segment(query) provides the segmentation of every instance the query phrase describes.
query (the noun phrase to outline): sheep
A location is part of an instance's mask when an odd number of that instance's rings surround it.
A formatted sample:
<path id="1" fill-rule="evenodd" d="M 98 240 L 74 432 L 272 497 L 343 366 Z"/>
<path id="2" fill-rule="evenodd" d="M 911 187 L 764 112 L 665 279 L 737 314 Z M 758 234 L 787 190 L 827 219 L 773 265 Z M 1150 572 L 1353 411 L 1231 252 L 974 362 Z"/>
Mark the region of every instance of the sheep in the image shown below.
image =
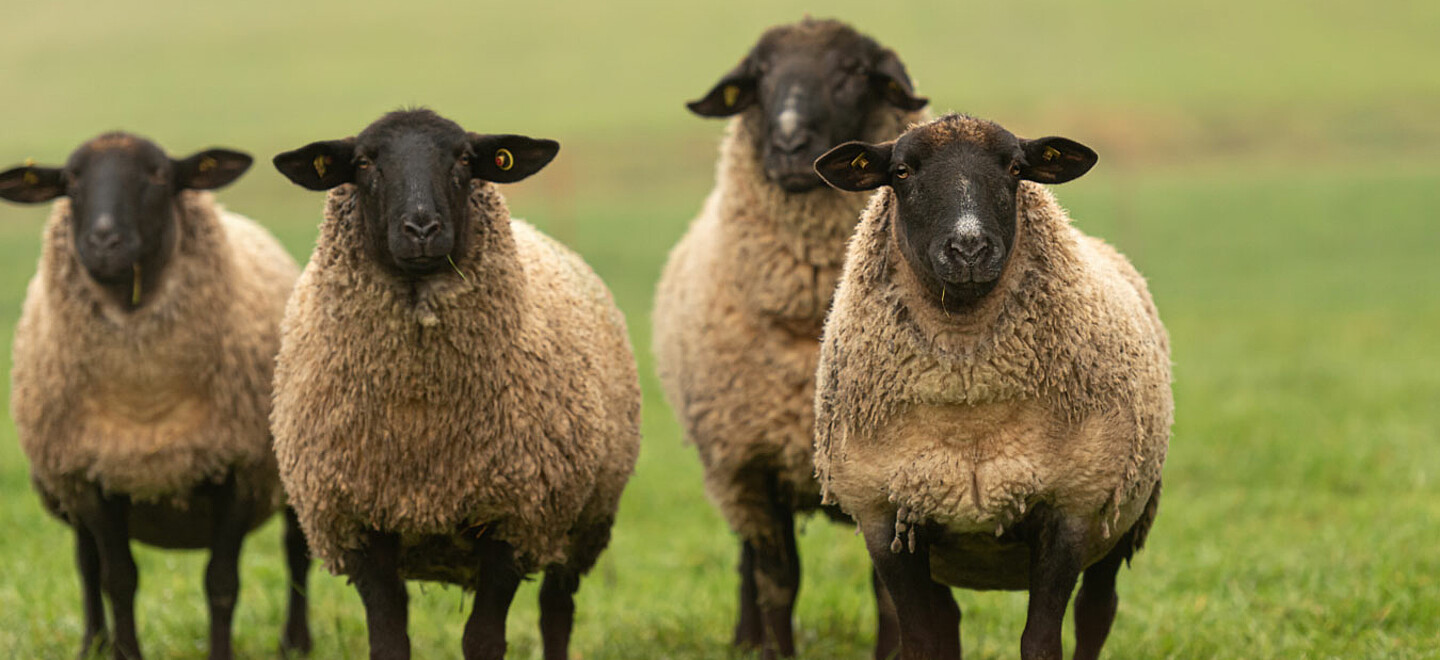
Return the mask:
<path id="1" fill-rule="evenodd" d="M 816 161 L 816 172 L 841 190 L 876 192 L 852 239 L 831 315 L 825 326 L 816 393 L 816 468 L 826 497 L 857 520 L 870 555 L 899 612 L 901 658 L 960 659 L 959 611 L 946 585 L 976 589 L 1029 590 L 1029 612 L 1020 647 L 1023 658 L 1061 658 L 1061 621 L 1078 576 L 1085 575 L 1075 606 L 1076 658 L 1096 658 L 1108 634 L 1118 602 L 1113 585 L 1120 565 L 1142 547 L 1156 511 L 1173 414 L 1168 339 L 1142 276 L 1110 246 L 1077 230 L 1045 186 L 1078 178 L 1097 162 L 1095 151 L 1065 138 L 1020 139 L 994 123 L 954 113 L 910 130 L 896 140 L 877 144 L 855 142 L 838 146 Z"/>
<path id="2" fill-rule="evenodd" d="M 739 65 L 688 108 L 703 117 L 733 117 L 721 146 L 716 185 L 683 239 L 673 248 L 659 284 L 654 305 L 654 353 L 664 392 L 704 465 L 706 491 L 741 541 L 739 614 L 734 637 L 736 647 L 762 649 L 765 657 L 794 656 L 792 613 L 801 576 L 795 541 L 794 515 L 820 509 L 819 487 L 813 476 L 813 384 L 821 328 L 841 266 L 845 245 L 867 196 L 827 189 L 812 169 L 813 160 L 832 146 L 851 139 L 885 140 L 897 136 L 907 124 L 920 120 L 927 100 L 918 96 L 897 54 L 836 20 L 810 20 L 769 29 Z M 875 657 L 885 659 L 894 643 L 893 617 L 882 587 L 874 581 L 881 616 Z"/>
<path id="3" fill-rule="evenodd" d="M 231 623 L 238 591 L 238 559 L 244 536 L 282 507 L 283 497 L 268 428 L 272 374 L 284 304 L 300 269 L 273 237 L 253 221 L 217 207 L 211 192 L 241 177 L 253 160 L 237 150 L 209 149 L 175 161 L 153 142 L 128 133 L 106 133 L 78 147 L 63 167 L 20 166 L 0 173 L 0 199 L 35 204 L 58 198 L 44 231 L 38 271 L 30 282 L 13 344 L 11 410 L 36 488 L 46 509 L 74 529 L 84 602 L 83 658 L 108 637 L 101 592 L 109 599 L 114 620 L 113 654 L 117 658 L 141 658 L 132 612 L 138 577 L 129 542 L 133 539 L 163 548 L 208 548 L 211 554 L 204 581 L 210 612 L 210 659 L 231 658 Z M 285 545 L 292 586 L 281 650 L 306 652 L 311 648 L 304 595 L 309 559 L 294 515 L 286 515 Z"/>
<path id="4" fill-rule="evenodd" d="M 477 135 L 427 109 L 388 113 L 353 138 L 319 142 L 274 157 L 276 168 L 301 187 L 329 191 L 320 238 L 287 309 L 277 369 L 273 421 L 281 474 L 315 554 L 331 572 L 349 574 L 365 604 L 371 658 L 409 658 L 405 579 L 439 581 L 475 591 L 475 604 L 461 640 L 465 658 L 501 658 L 505 652 L 505 615 L 522 576 L 543 569 L 540 624 L 546 660 L 566 659 L 578 583 L 607 544 L 620 497 L 638 455 L 640 394 L 636 369 L 623 318 L 605 286 L 579 256 L 524 222 L 513 219 L 494 184 L 521 181 L 550 163 L 559 143 L 515 135 Z"/>

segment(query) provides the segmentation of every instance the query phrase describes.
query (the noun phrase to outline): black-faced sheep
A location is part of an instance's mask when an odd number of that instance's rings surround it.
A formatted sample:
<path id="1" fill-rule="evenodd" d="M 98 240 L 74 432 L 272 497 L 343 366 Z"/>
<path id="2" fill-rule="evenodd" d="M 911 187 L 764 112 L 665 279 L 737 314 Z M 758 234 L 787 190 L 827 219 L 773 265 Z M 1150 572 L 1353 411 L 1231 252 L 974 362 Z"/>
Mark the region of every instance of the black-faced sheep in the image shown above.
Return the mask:
<path id="1" fill-rule="evenodd" d="M 63 167 L 21 166 L 0 174 L 0 199 L 35 204 L 60 197 L 46 227 L 38 271 L 30 283 L 13 345 L 12 412 L 36 487 L 48 509 L 75 529 L 85 615 L 82 656 L 107 636 L 102 588 L 114 617 L 114 657 L 140 658 L 132 609 L 138 578 L 129 543 L 133 539 L 165 548 L 208 548 L 211 554 L 204 581 L 211 615 L 210 658 L 231 658 L 231 622 L 238 592 L 237 562 L 244 536 L 283 506 L 283 499 L 268 426 L 273 366 L 285 302 L 299 268 L 269 233 L 248 219 L 219 209 L 208 192 L 241 177 L 252 161 L 248 155 L 222 148 L 174 161 L 152 142 L 129 134 L 111 132 L 82 145 Z M 293 588 L 282 648 L 307 651 L 310 643 L 303 596 L 309 557 L 293 516 L 287 515 L 286 543 Z"/>
<path id="2" fill-rule="evenodd" d="M 577 587 L 607 543 L 620 497 L 638 454 L 640 398 L 636 369 L 623 319 L 605 286 L 579 256 L 522 221 L 513 220 L 494 184 L 518 181 L 542 169 L 558 152 L 558 143 L 519 136 L 474 134 L 426 109 L 388 113 L 353 138 L 316 143 L 275 157 L 276 168 L 305 189 L 330 190 L 319 242 L 288 306 L 277 370 L 273 425 L 282 477 L 317 557 L 331 570 L 350 575 L 365 604 L 372 658 L 409 658 L 406 578 L 447 582 L 477 592 L 463 638 L 464 658 L 501 658 L 505 651 L 505 616 L 522 576 L 543 569 L 540 622 L 546 660 L 566 659 Z"/>
<path id="3" fill-rule="evenodd" d="M 1029 611 L 1020 649 L 1024 658 L 1061 658 L 1061 621 L 1078 577 L 1085 574 L 1075 607 L 1077 658 L 1096 658 L 1108 633 L 1116 610 L 1115 580 L 1120 564 L 1141 547 L 1156 511 L 1173 410 L 1167 337 L 1142 277 L 1115 249 L 1078 231 L 1042 183 L 1062 183 L 1084 174 L 1097 161 L 1094 151 L 1064 138 L 1019 139 L 994 123 L 951 114 L 882 144 L 842 144 L 818 160 L 815 168 L 831 185 L 855 191 L 879 188 L 854 235 L 825 335 L 817 382 L 817 470 L 828 497 L 857 519 L 876 568 L 897 604 L 903 659 L 959 659 L 959 612 L 947 585 L 978 589 L 1029 589 Z"/>
<path id="4" fill-rule="evenodd" d="M 840 22 L 809 20 L 768 30 L 748 55 L 689 109 L 704 117 L 734 117 L 722 144 L 716 185 L 688 232 L 671 253 L 657 291 L 654 316 L 654 347 L 658 371 L 669 401 L 704 464 L 706 491 L 741 540 L 739 614 L 734 640 L 736 646 L 762 648 L 766 657 L 793 655 L 792 611 L 801 576 L 793 515 L 820 508 L 820 492 L 813 474 L 813 387 L 820 332 L 842 264 L 845 244 L 868 197 L 826 188 L 813 171 L 813 159 L 841 141 L 891 139 L 919 118 L 927 100 L 916 96 L 899 56 Z M 878 581 L 874 583 L 881 614 L 877 657 L 884 658 L 894 643 L 893 617 Z"/>

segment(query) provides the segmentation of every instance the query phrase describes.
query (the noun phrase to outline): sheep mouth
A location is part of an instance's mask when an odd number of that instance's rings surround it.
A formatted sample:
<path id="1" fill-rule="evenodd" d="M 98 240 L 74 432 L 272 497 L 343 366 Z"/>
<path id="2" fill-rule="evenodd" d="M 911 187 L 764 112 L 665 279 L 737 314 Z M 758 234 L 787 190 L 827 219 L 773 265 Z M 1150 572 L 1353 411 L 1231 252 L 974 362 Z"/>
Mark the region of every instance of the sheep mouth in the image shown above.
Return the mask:
<path id="1" fill-rule="evenodd" d="M 767 177 L 787 193 L 803 193 L 820 187 L 824 181 L 812 170 L 803 171 L 775 172 L 777 171 L 767 171 Z"/>
<path id="2" fill-rule="evenodd" d="M 405 274 L 412 277 L 423 277 L 431 275 L 437 272 L 448 263 L 448 255 L 438 255 L 436 256 L 421 256 L 405 258 L 399 258 L 395 260 L 397 267 Z"/>

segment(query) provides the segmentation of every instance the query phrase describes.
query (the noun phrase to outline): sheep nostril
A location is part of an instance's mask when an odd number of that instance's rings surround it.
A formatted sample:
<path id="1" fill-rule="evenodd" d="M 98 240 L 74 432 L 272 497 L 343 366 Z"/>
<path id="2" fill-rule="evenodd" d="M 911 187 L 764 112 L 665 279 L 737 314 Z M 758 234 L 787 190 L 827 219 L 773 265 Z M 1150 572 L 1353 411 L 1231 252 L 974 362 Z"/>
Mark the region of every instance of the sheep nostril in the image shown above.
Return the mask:
<path id="1" fill-rule="evenodd" d="M 121 242 L 121 238 L 118 232 L 104 231 L 94 231 L 88 237 L 88 241 L 93 249 L 104 251 L 109 251 L 117 249 Z"/>
<path id="2" fill-rule="evenodd" d="M 963 236 L 950 239 L 947 243 L 946 248 L 949 256 L 954 262 L 969 265 L 975 265 L 981 263 L 988 254 L 990 247 L 989 242 L 982 236 Z"/>
<path id="3" fill-rule="evenodd" d="M 419 221 L 406 221 L 402 228 L 406 235 L 417 242 L 426 242 L 436 234 L 440 228 L 440 223 L 434 219 Z"/>

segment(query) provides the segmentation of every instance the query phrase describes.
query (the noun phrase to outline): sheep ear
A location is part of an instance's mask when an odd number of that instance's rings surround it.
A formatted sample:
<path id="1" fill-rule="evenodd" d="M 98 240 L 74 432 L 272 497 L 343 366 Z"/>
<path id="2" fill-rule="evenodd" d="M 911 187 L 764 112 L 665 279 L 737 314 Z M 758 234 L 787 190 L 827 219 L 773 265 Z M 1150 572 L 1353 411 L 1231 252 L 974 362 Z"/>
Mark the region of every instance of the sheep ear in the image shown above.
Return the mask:
<path id="1" fill-rule="evenodd" d="M 1033 140 L 1021 140 L 1021 147 L 1024 157 L 1019 176 L 1021 179 L 1049 184 L 1063 183 L 1078 178 L 1090 170 L 1097 163 L 1098 155 L 1093 150 L 1080 143 L 1061 137 L 1045 137 Z"/>
<path id="2" fill-rule="evenodd" d="M 909 112 L 917 111 L 925 107 L 929 102 L 928 98 L 915 96 L 913 84 L 897 54 L 891 50 L 887 49 L 882 52 L 879 62 L 875 64 L 871 74 L 871 81 L 884 99 L 893 106 Z"/>
<path id="3" fill-rule="evenodd" d="M 520 181 L 543 169 L 557 154 L 560 146 L 557 141 L 546 139 L 537 139 L 519 135 L 489 135 L 470 133 L 469 138 L 473 156 L 471 166 L 472 175 L 476 178 L 497 183 L 510 183 Z"/>
<path id="4" fill-rule="evenodd" d="M 253 162 L 253 158 L 246 153 L 223 149 L 209 149 L 195 154 L 182 160 L 172 161 L 176 184 L 179 189 L 212 190 L 226 186 L 236 180 L 246 172 Z"/>
<path id="5" fill-rule="evenodd" d="M 820 157 L 814 164 L 815 171 L 831 186 L 841 190 L 852 191 L 872 190 L 891 183 L 890 164 L 894 141 L 874 145 L 861 142 L 848 142 L 835 147 Z"/>
<path id="6" fill-rule="evenodd" d="M 298 149 L 274 156 L 273 162 L 276 168 L 294 183 L 310 190 L 326 190 L 354 181 L 354 138 L 315 142 Z"/>
<path id="7" fill-rule="evenodd" d="M 687 107 L 695 114 L 705 117 L 726 117 L 734 115 L 753 105 L 758 99 L 758 80 L 754 74 L 750 56 L 748 56 L 733 69 L 722 77 L 702 98 L 687 103 Z"/>
<path id="8" fill-rule="evenodd" d="M 13 202 L 29 204 L 46 202 L 66 194 L 67 188 L 63 169 L 25 165 L 0 173 L 0 198 Z"/>

